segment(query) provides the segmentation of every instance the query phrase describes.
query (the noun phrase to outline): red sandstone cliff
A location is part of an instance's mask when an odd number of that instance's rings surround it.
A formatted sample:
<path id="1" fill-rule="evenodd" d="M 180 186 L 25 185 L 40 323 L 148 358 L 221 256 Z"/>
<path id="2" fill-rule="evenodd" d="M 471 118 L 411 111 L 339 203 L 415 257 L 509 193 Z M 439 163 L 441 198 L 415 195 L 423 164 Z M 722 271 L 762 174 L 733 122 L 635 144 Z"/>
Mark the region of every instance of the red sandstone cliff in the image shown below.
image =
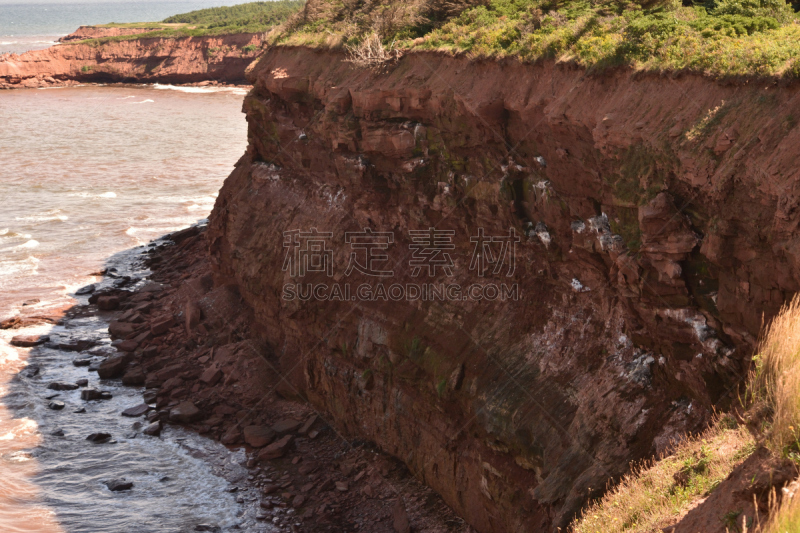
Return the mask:
<path id="1" fill-rule="evenodd" d="M 73 82 L 189 83 L 212 80 L 229 83 L 245 83 L 245 70 L 261 51 L 261 34 L 238 34 L 234 35 L 172 39 L 160 38 L 146 38 L 108 42 L 100 45 L 82 44 L 63 44 L 18 55 L 9 54 L 0 56 L 0 88 L 17 88 L 36 87 Z"/>
<path id="2" fill-rule="evenodd" d="M 218 285 L 232 283 L 253 310 L 258 334 L 287 377 L 282 393 L 306 397 L 345 433 L 370 440 L 400 459 L 481 532 L 544 531 L 566 526 L 583 505 L 629 468 L 629 462 L 667 450 L 670 441 L 704 426 L 714 407 L 726 408 L 744 374 L 759 327 L 800 285 L 798 136 L 795 117 L 800 116 L 797 89 L 763 85 L 725 86 L 695 75 L 670 78 L 621 70 L 595 75 L 551 63 L 534 65 L 413 53 L 380 70 L 357 69 L 339 53 L 277 47 L 269 51 L 251 74 L 255 87 L 245 101 L 251 145 L 222 189 L 207 232 Z M 425 281 L 473 284 L 477 274 L 469 269 L 475 234 L 517 235 L 515 271 L 494 280 L 520 284 L 520 301 L 392 301 L 303 301 L 284 297 L 287 282 L 374 284 L 380 280 L 346 270 L 352 250 L 344 234 L 356 231 L 392 232 L 395 240 L 387 250 L 395 273 L 385 284 L 420 282 L 408 266 L 411 230 L 452 230 L 452 274 Z M 329 231 L 334 273 L 310 272 L 300 280 L 283 270 L 287 260 L 284 231 Z"/>
<path id="3" fill-rule="evenodd" d="M 91 39 L 95 39 L 107 37 L 114 37 L 128 35 L 134 35 L 156 30 L 161 28 L 143 26 L 141 27 L 116 27 L 94 26 L 81 26 L 74 32 L 59 39 L 61 43 Z"/>

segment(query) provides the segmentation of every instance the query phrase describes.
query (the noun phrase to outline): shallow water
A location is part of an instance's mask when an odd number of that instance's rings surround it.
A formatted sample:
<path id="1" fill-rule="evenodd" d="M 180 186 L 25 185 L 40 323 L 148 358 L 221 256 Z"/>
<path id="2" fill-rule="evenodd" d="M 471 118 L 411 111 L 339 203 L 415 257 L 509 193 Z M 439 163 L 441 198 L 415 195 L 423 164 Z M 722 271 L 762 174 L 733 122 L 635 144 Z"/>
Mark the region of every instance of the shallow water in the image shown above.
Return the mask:
<path id="1" fill-rule="evenodd" d="M 208 216 L 219 188 L 246 146 L 246 123 L 240 111 L 243 89 L 218 91 L 164 87 L 91 87 L 0 92 L 0 319 L 13 315 L 28 298 L 42 299 L 33 309 L 73 302 L 74 288 L 101 279 L 88 275 L 107 266 L 110 256 L 118 268 L 125 269 L 134 252 L 123 252 Z M 30 350 L 11 347 L 8 342 L 14 334 L 47 333 L 55 340 L 72 336 L 95 337 L 108 344 L 107 325 L 95 317 L 61 326 L 48 326 L 0 332 L 0 532 L 191 531 L 200 523 L 258 531 L 266 530 L 249 518 L 258 502 L 246 494 L 241 504 L 226 490 L 244 474 L 244 452 L 232 452 L 205 438 L 168 427 L 160 440 L 134 434 L 133 419 L 119 417 L 122 409 L 141 403 L 141 389 L 123 387 L 117 382 L 98 383 L 97 375 L 71 365 L 76 354 L 45 347 Z M 67 406 L 62 412 L 47 409 L 48 383 L 55 380 L 72 381 L 89 376 L 90 384 L 112 392 L 115 398 L 106 402 L 81 402 L 80 390 L 58 393 Z M 130 493 L 110 493 L 102 482 L 124 476 L 136 484 Z M 95 430 L 112 433 L 117 444 L 92 445 L 84 439 Z M 24 370 L 29 363 L 41 365 L 41 375 L 28 379 Z M 64 429 L 64 438 L 50 435 L 55 428 Z M 84 403 L 88 413 L 73 413 Z"/>
<path id="2" fill-rule="evenodd" d="M 87 275 L 102 268 L 104 259 L 113 253 L 138 245 L 208 216 L 220 186 L 246 147 L 246 123 L 240 111 L 244 89 L 216 90 L 155 85 L 146 88 L 96 87 L 7 91 L 0 93 L 0 294 L 0 318 L 26 299 L 61 296 L 70 288 L 92 281 Z"/>
<path id="3" fill-rule="evenodd" d="M 22 330 L 26 334 L 47 334 L 51 343 L 32 349 L 11 349 L 3 342 L 0 363 L 0 532 L 175 532 L 192 531 L 201 524 L 218 527 L 220 531 L 272 531 L 256 521 L 258 495 L 247 487 L 246 455 L 243 449 L 233 450 L 181 428 L 166 427 L 159 438 L 142 435 L 140 425 L 146 425 L 145 419 L 120 417 L 122 410 L 142 403 L 141 387 L 123 387 L 118 380 L 100 380 L 97 374 L 72 364 L 73 359 L 87 357 L 87 353 L 65 352 L 57 346 L 72 339 L 92 339 L 100 344 L 89 351 L 112 351 L 106 321 L 96 316 L 72 319 L 62 326 L 39 326 Z M 73 382 L 88 377 L 90 386 L 113 393 L 112 400 L 83 402 L 79 390 L 57 392 L 46 388 L 53 381 Z M 107 263 L 123 274 L 139 277 L 147 273 L 129 269 L 135 263 L 136 251 L 119 253 Z M 110 492 L 104 482 L 122 477 L 135 484 L 131 491 Z M 112 434 L 112 443 L 94 445 L 85 439 L 94 431 Z M 57 411 L 46 407 L 51 399 L 65 402 L 65 408 Z M 20 331 L 3 331 L 0 336 L 4 342 Z M 30 371 L 34 366 L 39 369 L 35 375 Z M 233 494 L 232 487 L 244 489 Z M 105 285 L 115 281 L 106 277 Z M 77 301 L 86 304 L 86 296 Z M 64 435 L 53 435 L 57 429 Z"/>

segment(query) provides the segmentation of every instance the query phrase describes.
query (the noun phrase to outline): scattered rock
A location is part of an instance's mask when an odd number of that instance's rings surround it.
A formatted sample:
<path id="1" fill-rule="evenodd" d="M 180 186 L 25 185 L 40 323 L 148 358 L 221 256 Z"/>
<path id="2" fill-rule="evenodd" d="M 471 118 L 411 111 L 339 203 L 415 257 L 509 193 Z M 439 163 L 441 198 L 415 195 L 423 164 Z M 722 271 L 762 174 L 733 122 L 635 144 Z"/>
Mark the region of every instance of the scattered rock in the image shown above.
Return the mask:
<path id="1" fill-rule="evenodd" d="M 109 324 L 108 330 L 110 335 L 114 338 L 125 338 L 133 334 L 135 329 L 132 323 L 118 321 L 114 321 Z"/>
<path id="2" fill-rule="evenodd" d="M 39 365 L 33 364 L 28 364 L 21 372 L 22 375 L 27 378 L 32 378 L 38 375 L 40 371 Z"/>
<path id="3" fill-rule="evenodd" d="M 127 354 L 120 354 L 108 358 L 98 365 L 97 371 L 100 378 L 103 379 L 111 379 L 119 377 L 124 373 L 129 357 Z"/>
<path id="4" fill-rule="evenodd" d="M 41 300 L 37 298 L 33 299 L 30 299 L 23 302 L 22 307 L 35 305 L 41 302 Z"/>
<path id="5" fill-rule="evenodd" d="M 155 403 L 157 398 L 157 393 L 158 393 L 157 389 L 147 389 L 143 394 L 143 401 L 146 403 Z"/>
<path id="6" fill-rule="evenodd" d="M 189 334 L 199 324 L 202 318 L 202 313 L 200 308 L 197 304 L 193 302 L 189 302 L 186 306 L 185 311 L 185 324 L 186 330 Z"/>
<path id="7" fill-rule="evenodd" d="M 165 333 L 176 324 L 174 317 L 168 317 L 170 318 L 163 319 L 152 324 L 151 329 L 153 336 L 157 336 L 161 335 Z"/>
<path id="8" fill-rule="evenodd" d="M 78 352 L 87 350 L 97 345 L 97 341 L 90 339 L 71 339 L 67 341 L 58 344 L 59 350 L 65 351 Z"/>
<path id="9" fill-rule="evenodd" d="M 144 434 L 150 436 L 158 436 L 162 429 L 162 425 L 160 421 L 155 421 L 148 425 L 143 431 Z"/>
<path id="10" fill-rule="evenodd" d="M 102 395 L 101 391 L 95 388 L 87 388 L 81 391 L 81 399 L 85 401 L 100 400 Z"/>
<path id="11" fill-rule="evenodd" d="M 86 413 L 86 409 L 83 407 L 81 407 L 72 412 L 79 414 Z"/>
<path id="12" fill-rule="evenodd" d="M 101 391 L 99 400 L 109 400 L 113 398 L 113 394 L 107 391 Z"/>
<path id="13" fill-rule="evenodd" d="M 106 443 L 110 441 L 112 436 L 108 433 L 102 432 L 96 432 L 98 433 L 93 433 L 88 436 L 86 440 L 97 444 Z"/>
<path id="14" fill-rule="evenodd" d="M 87 378 L 82 378 L 77 380 L 76 381 L 76 385 L 78 385 L 80 387 L 87 387 L 89 382 Z"/>
<path id="15" fill-rule="evenodd" d="M 143 371 L 138 368 L 128 370 L 123 376 L 122 379 L 122 384 L 129 386 L 133 386 L 144 385 L 146 377 Z"/>
<path id="16" fill-rule="evenodd" d="M 66 391 L 75 390 L 79 388 L 78 384 L 59 381 L 50 383 L 47 387 L 47 389 L 61 391 Z"/>
<path id="17" fill-rule="evenodd" d="M 65 403 L 61 401 L 52 401 L 48 403 L 48 408 L 52 410 L 60 410 L 64 409 L 65 405 Z"/>
<path id="18" fill-rule="evenodd" d="M 222 444 L 226 444 L 229 445 L 238 443 L 241 439 L 241 432 L 238 427 L 233 427 L 228 430 L 222 437 L 220 440 Z"/>
<path id="19" fill-rule="evenodd" d="M 12 337 L 10 344 L 16 347 L 34 347 L 39 346 L 49 341 L 50 337 L 45 335 L 41 336 L 29 336 L 21 335 Z"/>
<path id="20" fill-rule="evenodd" d="M 262 449 L 258 456 L 258 460 L 261 461 L 275 459 L 283 456 L 293 443 L 293 437 L 290 435 L 286 435 L 279 440 Z"/>
<path id="21" fill-rule="evenodd" d="M 94 293 L 96 289 L 96 285 L 92 284 L 91 284 L 77 290 L 75 293 L 76 295 L 81 296 L 90 294 Z"/>
<path id="22" fill-rule="evenodd" d="M 398 498 L 393 508 L 393 527 L 396 533 L 410 533 L 411 529 L 409 519 L 405 507 L 400 499 Z"/>
<path id="23" fill-rule="evenodd" d="M 115 310 L 120 306 L 120 301 L 118 297 L 114 296 L 102 296 L 97 299 L 97 305 L 99 309 L 105 311 L 110 311 Z"/>
<path id="24" fill-rule="evenodd" d="M 109 490 L 113 492 L 130 490 L 134 486 L 133 482 L 127 481 L 123 478 L 118 479 L 114 479 L 106 482 L 105 483 Z"/>
<path id="25" fill-rule="evenodd" d="M 121 412 L 122 416 L 131 417 L 138 417 L 143 415 L 147 413 L 151 409 L 150 406 L 145 403 L 143 403 L 136 406 L 126 409 Z"/>
<path id="26" fill-rule="evenodd" d="M 77 367 L 82 367 L 91 365 L 92 361 L 91 358 L 81 358 L 73 360 L 73 365 Z"/>
<path id="27" fill-rule="evenodd" d="M 297 431 L 300 435 L 304 435 L 308 433 L 311 428 L 318 418 L 317 415 L 313 415 L 308 418 L 301 428 Z"/>
<path id="28" fill-rule="evenodd" d="M 335 482 L 336 491 L 344 492 L 348 491 L 349 487 L 348 483 L 346 482 L 339 481 Z"/>
<path id="29" fill-rule="evenodd" d="M 185 401 L 170 410 L 169 417 L 171 421 L 179 423 L 190 423 L 202 418 L 202 413 L 191 401 Z"/>
<path id="30" fill-rule="evenodd" d="M 65 436 L 63 429 L 59 428 L 54 430 L 49 434 L 52 436 L 62 437 Z"/>
<path id="31" fill-rule="evenodd" d="M 200 380 L 210 386 L 214 386 L 220 381 L 223 376 L 222 371 L 214 367 L 208 369 L 201 375 Z"/>
<path id="32" fill-rule="evenodd" d="M 205 532 L 212 532 L 217 533 L 221 531 L 221 529 L 217 526 L 215 526 L 207 524 L 200 524 L 196 526 L 195 525 L 194 531 Z"/>
<path id="33" fill-rule="evenodd" d="M 247 444 L 255 448 L 258 448 L 266 446 L 274 441 L 276 434 L 272 429 L 265 426 L 248 426 L 244 428 L 244 439 Z"/>
<path id="34" fill-rule="evenodd" d="M 285 419 L 279 421 L 272 426 L 272 430 L 278 435 L 282 435 L 295 432 L 302 424 L 302 422 L 297 420 L 291 419 Z"/>
<path id="35" fill-rule="evenodd" d="M 138 343 L 134 340 L 126 340 L 116 346 L 117 350 L 121 352 L 126 352 L 128 353 L 133 352 L 139 347 Z"/>

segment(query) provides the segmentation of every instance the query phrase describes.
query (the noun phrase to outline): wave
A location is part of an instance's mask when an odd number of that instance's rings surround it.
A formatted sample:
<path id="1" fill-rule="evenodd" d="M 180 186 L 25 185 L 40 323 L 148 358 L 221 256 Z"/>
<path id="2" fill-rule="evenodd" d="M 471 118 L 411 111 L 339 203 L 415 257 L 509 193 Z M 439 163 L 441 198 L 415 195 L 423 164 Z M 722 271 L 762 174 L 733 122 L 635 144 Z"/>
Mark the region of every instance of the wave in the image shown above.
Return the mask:
<path id="1" fill-rule="evenodd" d="M 87 192 L 71 193 L 68 195 L 69 197 L 92 198 L 117 198 L 117 194 L 111 191 L 100 194 L 94 194 Z"/>
<path id="2" fill-rule="evenodd" d="M 44 215 L 38 215 L 23 217 L 15 217 L 15 221 L 38 222 L 61 221 L 65 221 L 70 218 L 66 215 L 52 215 L 46 214 Z"/>
<path id="3" fill-rule="evenodd" d="M 238 95 L 245 95 L 249 92 L 247 89 L 236 87 L 203 87 L 183 86 L 179 86 L 163 84 L 154 84 L 152 88 L 159 90 L 172 90 L 187 93 L 210 93 L 227 92 Z"/>
<path id="4" fill-rule="evenodd" d="M 17 274 L 24 273 L 32 275 L 37 273 L 40 260 L 32 256 L 28 256 L 25 260 L 17 261 L 0 261 L 0 279 L 11 277 Z"/>
<path id="5" fill-rule="evenodd" d="M 154 100 L 150 99 L 146 99 L 146 100 L 139 102 L 131 102 L 128 104 L 139 104 L 150 103 L 154 103 Z"/>

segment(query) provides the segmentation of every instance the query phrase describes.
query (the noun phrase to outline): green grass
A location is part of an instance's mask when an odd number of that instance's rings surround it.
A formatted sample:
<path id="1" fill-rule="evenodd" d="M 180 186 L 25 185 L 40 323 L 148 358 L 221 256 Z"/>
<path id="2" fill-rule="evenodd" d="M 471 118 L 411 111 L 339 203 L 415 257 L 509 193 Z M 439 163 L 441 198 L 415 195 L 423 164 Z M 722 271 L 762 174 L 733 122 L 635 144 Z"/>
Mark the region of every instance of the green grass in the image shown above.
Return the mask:
<path id="1" fill-rule="evenodd" d="M 265 33 L 286 21 L 304 5 L 304 0 L 278 0 L 274 1 L 246 3 L 234 6 L 205 9 L 170 17 L 161 22 L 129 23 L 116 23 L 106 24 L 98 27 L 145 28 L 151 31 L 137 34 L 86 40 L 82 43 L 96 45 L 119 41 L 132 40 L 144 38 L 174 38 L 197 37 L 246 33 Z"/>
<path id="2" fill-rule="evenodd" d="M 434 50 L 466 54 L 473 57 L 515 57 L 532 62 L 544 59 L 571 62 L 589 69 L 627 65 L 637 69 L 659 71 L 689 70 L 715 76 L 755 76 L 800 77 L 800 24 L 790 5 L 781 0 L 709 0 L 685 6 L 674 0 L 644 2 L 596 0 L 461 0 L 462 10 L 443 15 L 436 6 L 454 4 L 435 0 L 418 0 L 398 7 L 397 3 L 381 0 L 369 3 L 341 3 L 330 0 L 312 0 L 295 23 L 288 26 L 279 39 L 280 43 L 330 46 L 353 45 L 377 31 L 385 45 L 407 50 Z"/>

